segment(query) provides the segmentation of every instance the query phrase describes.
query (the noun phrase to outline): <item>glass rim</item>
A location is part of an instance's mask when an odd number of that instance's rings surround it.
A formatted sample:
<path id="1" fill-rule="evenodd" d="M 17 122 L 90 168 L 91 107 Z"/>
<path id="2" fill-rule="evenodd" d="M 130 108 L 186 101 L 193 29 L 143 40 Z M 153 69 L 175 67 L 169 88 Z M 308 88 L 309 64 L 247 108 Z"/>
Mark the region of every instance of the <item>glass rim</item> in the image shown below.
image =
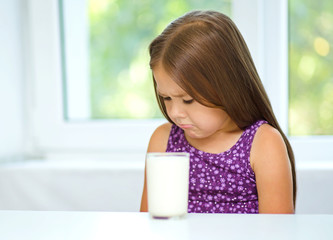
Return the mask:
<path id="1" fill-rule="evenodd" d="M 190 155 L 189 153 L 185 152 L 150 152 L 146 153 L 147 158 L 149 156 L 162 156 L 160 157 L 167 156 L 182 156 L 189 157 Z"/>

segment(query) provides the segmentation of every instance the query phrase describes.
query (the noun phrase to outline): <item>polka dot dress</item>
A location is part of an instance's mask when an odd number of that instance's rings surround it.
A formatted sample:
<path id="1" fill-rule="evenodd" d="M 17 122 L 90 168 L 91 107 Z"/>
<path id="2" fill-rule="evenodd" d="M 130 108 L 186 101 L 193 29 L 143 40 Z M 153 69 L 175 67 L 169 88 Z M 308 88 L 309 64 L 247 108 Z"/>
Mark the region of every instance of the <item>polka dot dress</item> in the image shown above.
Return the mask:
<path id="1" fill-rule="evenodd" d="M 175 125 L 172 126 L 168 142 L 167 152 L 186 152 L 190 153 L 190 169 L 188 213 L 258 213 L 258 196 L 256 186 L 255 175 L 250 165 L 249 157 L 254 136 L 257 130 L 262 124 L 267 123 L 266 121 L 260 120 L 245 129 L 238 141 L 228 150 L 218 154 L 214 154 L 201 151 L 195 148 L 188 143 L 185 137 L 183 130 Z"/>

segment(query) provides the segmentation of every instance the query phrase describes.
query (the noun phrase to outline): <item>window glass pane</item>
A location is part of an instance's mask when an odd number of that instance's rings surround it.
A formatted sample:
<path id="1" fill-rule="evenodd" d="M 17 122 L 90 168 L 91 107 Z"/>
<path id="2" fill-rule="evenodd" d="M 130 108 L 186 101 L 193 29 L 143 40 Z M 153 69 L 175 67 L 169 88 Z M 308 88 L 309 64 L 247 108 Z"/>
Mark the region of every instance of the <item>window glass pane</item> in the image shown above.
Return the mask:
<path id="1" fill-rule="evenodd" d="M 73 31 L 78 31 L 78 25 L 68 23 L 75 21 L 72 13 L 81 8 L 72 4 L 77 1 L 63 1 L 63 28 L 64 37 L 63 41 L 65 56 L 63 60 L 65 64 L 65 89 L 66 95 L 65 106 L 67 110 L 66 115 L 69 120 L 79 119 L 152 118 L 158 118 L 162 117 L 155 100 L 151 74 L 149 67 L 148 45 L 167 25 L 171 21 L 190 10 L 197 9 L 212 9 L 220 11 L 230 16 L 231 10 L 231 0 L 212 0 L 208 1 L 200 0 L 145 0 L 141 1 L 127 0 L 85 0 L 86 27 L 77 34 L 88 35 L 87 40 L 83 39 L 76 43 L 70 43 L 69 36 L 74 35 Z M 76 66 L 78 70 L 76 75 L 80 74 L 80 78 L 71 73 Z M 83 41 L 88 51 L 82 45 L 80 50 L 74 51 Z M 76 20 L 81 26 L 83 21 Z M 86 81 L 84 75 L 90 76 Z M 76 60 L 70 60 L 74 55 Z M 81 54 L 85 52 L 86 57 Z"/>
<path id="2" fill-rule="evenodd" d="M 290 0 L 289 3 L 289 91 L 289 135 L 333 135 L 333 69 L 332 65 L 333 61 L 332 45 L 333 41 L 333 1 L 329 0 L 314 1 L 310 0 Z"/>

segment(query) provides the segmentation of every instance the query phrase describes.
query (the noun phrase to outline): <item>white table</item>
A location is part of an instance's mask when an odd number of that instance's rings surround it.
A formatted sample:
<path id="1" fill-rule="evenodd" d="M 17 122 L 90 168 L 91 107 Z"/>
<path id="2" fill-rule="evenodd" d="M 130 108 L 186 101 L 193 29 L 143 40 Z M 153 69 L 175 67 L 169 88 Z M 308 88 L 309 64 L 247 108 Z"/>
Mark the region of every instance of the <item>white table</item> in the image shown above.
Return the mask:
<path id="1" fill-rule="evenodd" d="M 290 239 L 314 239 L 318 240 L 333 239 L 333 215 L 246 215 L 212 214 L 188 214 L 185 219 L 177 220 L 159 220 L 151 219 L 148 213 L 101 212 L 78 212 L 22 211 L 0 211 L 0 240 L 51 240 L 55 239 L 60 240 L 74 240 L 127 239 L 152 239 L 156 240 L 161 239 L 201 240 L 220 239 L 277 239 L 281 240 Z"/>

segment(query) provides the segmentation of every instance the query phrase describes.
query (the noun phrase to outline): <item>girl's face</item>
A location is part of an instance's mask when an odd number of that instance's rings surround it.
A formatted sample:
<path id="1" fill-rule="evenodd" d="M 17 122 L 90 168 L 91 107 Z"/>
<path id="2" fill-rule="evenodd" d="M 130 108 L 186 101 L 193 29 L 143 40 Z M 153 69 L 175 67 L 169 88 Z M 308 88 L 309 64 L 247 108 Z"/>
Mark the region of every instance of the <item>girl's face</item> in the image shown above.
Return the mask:
<path id="1" fill-rule="evenodd" d="M 158 93 L 164 100 L 168 116 L 178 126 L 184 130 L 186 136 L 190 138 L 208 138 L 216 134 L 221 131 L 229 131 L 234 129 L 235 125 L 226 112 L 218 108 L 211 108 L 203 105 L 196 101 L 189 95 L 178 85 L 177 85 L 165 71 L 164 68 L 159 65 L 153 69 L 153 73 L 156 83 L 156 88 Z"/>

